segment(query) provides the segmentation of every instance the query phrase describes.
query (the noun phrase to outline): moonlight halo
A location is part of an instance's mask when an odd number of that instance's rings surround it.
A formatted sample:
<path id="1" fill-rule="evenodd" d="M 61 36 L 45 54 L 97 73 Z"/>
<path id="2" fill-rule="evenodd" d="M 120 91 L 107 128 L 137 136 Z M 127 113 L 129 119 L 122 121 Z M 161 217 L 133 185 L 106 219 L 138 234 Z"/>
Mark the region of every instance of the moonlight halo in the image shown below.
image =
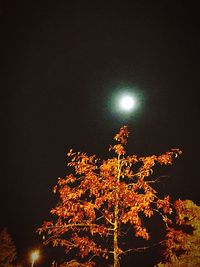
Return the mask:
<path id="1" fill-rule="evenodd" d="M 140 111 L 141 107 L 141 102 L 142 96 L 139 89 L 136 85 L 132 86 L 124 85 L 122 83 L 122 86 L 116 86 L 116 88 L 112 93 L 110 96 L 110 100 L 107 102 L 107 106 L 113 116 L 116 116 L 116 119 L 125 120 L 138 116 L 138 112 Z"/>
<path id="2" fill-rule="evenodd" d="M 136 97 L 133 93 L 128 92 L 124 92 L 120 94 L 119 94 L 117 98 L 116 105 L 118 112 L 125 115 L 126 114 L 131 114 L 136 109 L 138 105 L 138 101 Z"/>
<path id="3" fill-rule="evenodd" d="M 133 97 L 129 95 L 125 95 L 121 97 L 119 104 L 120 108 L 126 112 L 129 112 L 134 109 L 134 107 L 136 103 L 135 97 L 134 99 Z"/>

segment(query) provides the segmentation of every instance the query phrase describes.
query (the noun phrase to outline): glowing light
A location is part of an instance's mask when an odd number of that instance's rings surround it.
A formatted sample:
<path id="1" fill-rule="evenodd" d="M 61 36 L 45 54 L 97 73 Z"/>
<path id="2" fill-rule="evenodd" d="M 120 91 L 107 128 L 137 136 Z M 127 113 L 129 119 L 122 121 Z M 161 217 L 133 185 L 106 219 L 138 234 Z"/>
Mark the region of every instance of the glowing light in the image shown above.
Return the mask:
<path id="1" fill-rule="evenodd" d="M 114 90 L 113 91 L 110 96 L 110 99 L 107 103 L 107 110 L 110 110 L 111 113 L 114 118 L 116 115 L 116 119 L 119 120 L 119 119 L 125 122 L 126 121 L 132 119 L 136 119 L 141 110 L 144 100 L 143 102 L 143 97 L 140 90 L 135 86 L 131 87 L 132 86 L 126 86 L 120 85 Z"/>
<path id="2" fill-rule="evenodd" d="M 136 99 L 131 95 L 127 95 L 129 94 L 120 96 L 119 101 L 119 107 L 122 111 L 126 112 L 129 112 L 133 110 L 136 106 Z"/>
<path id="3" fill-rule="evenodd" d="M 36 250 L 32 252 L 31 255 L 31 267 L 33 267 L 36 260 L 37 261 L 38 260 L 40 252 L 39 254 L 39 250 Z"/>
<path id="4" fill-rule="evenodd" d="M 126 95 L 122 97 L 120 101 L 120 106 L 123 110 L 128 111 L 132 110 L 134 108 L 135 104 L 135 99 L 133 97 Z"/>

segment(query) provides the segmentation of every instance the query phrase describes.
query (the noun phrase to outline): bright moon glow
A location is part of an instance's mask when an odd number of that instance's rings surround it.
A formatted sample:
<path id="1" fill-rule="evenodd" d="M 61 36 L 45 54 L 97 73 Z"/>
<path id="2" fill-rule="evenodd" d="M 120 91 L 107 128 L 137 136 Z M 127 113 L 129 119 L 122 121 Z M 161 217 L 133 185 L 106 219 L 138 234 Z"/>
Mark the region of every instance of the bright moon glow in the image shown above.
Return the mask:
<path id="1" fill-rule="evenodd" d="M 135 104 L 135 99 L 133 97 L 127 95 L 123 96 L 120 100 L 120 108 L 125 111 L 130 111 L 134 108 L 136 103 Z"/>

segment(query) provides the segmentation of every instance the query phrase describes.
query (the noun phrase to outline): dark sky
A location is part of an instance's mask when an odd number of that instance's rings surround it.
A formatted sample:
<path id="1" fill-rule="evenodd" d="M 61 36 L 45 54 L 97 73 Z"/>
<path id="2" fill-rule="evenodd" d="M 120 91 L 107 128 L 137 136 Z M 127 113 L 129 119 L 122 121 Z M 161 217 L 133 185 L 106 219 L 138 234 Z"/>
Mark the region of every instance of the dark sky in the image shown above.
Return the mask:
<path id="1" fill-rule="evenodd" d="M 162 153 L 173 147 L 178 147 L 183 150 L 183 154 L 172 167 L 163 172 L 170 176 L 160 189 L 175 198 L 191 198 L 199 205 L 199 137 L 199 59 L 199 13 L 194 1 L 157 1 L 125 1 L 120 4 L 110 1 L 106 4 L 82 1 L 36 1 L 13 1 L 5 0 L 0 3 L 1 47 L 1 114 L 1 186 L 0 192 L 1 214 L 0 227 L 7 226 L 15 242 L 21 257 L 32 247 L 39 242 L 34 230 L 49 217 L 49 210 L 57 202 L 51 190 L 58 176 L 62 176 L 66 173 L 65 160 L 66 153 L 71 147 L 77 150 L 96 154 L 103 157 L 108 155 L 107 150 L 114 135 L 123 124 L 128 124 L 132 133 L 129 142 L 129 153 L 147 154 Z M 127 87 L 138 94 L 140 99 L 140 108 L 128 118 L 112 112 L 113 99 L 122 89 Z"/>

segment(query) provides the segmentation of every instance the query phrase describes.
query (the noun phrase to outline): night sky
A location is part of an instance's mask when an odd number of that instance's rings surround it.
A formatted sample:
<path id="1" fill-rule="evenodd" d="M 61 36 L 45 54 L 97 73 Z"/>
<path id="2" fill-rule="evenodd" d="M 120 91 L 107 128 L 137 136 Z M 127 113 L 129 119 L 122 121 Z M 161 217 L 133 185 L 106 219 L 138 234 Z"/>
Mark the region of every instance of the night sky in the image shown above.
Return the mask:
<path id="1" fill-rule="evenodd" d="M 128 148 L 128 152 L 143 155 L 165 152 L 172 147 L 178 147 L 183 151 L 183 155 L 177 159 L 172 167 L 161 169 L 161 174 L 169 176 L 160 187 L 161 193 L 170 194 L 173 199 L 188 198 L 200 205 L 199 192 L 200 185 L 199 168 L 199 141 L 200 137 L 199 126 L 199 49 L 199 11 L 194 1 L 153 1 L 124 1 L 120 4 L 110 1 L 106 4 L 82 1 L 41 1 L 11 1 L 3 0 L 0 5 L 0 17 L 1 77 L 0 81 L 1 93 L 1 180 L 0 195 L 1 211 L 0 228 L 7 227 L 16 245 L 19 257 L 23 258 L 29 250 L 38 244 L 40 240 L 34 230 L 49 218 L 49 212 L 57 200 L 51 191 L 58 177 L 66 175 L 66 152 L 71 148 L 77 151 L 83 151 L 103 157 L 108 157 L 108 149 L 114 135 L 122 125 L 127 124 L 131 132 Z M 136 94 L 139 100 L 139 108 L 128 117 L 113 111 L 114 99 L 125 88 Z"/>

